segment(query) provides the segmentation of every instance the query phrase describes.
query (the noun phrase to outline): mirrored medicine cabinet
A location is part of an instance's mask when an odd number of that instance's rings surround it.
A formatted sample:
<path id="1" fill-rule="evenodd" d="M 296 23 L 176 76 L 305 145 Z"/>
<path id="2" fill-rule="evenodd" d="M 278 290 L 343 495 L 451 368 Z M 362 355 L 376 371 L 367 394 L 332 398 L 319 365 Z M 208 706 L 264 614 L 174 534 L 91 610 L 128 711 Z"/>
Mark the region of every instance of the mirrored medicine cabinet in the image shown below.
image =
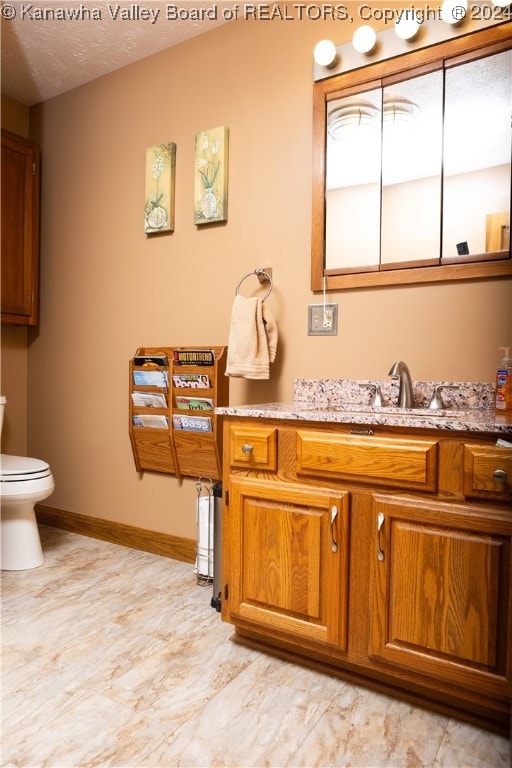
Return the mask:
<path id="1" fill-rule="evenodd" d="M 507 23 L 354 70 L 314 83 L 312 266 L 312 290 L 329 289 L 360 288 L 387 285 L 493 277 L 512 275 L 510 240 L 512 115 L 512 24 Z"/>

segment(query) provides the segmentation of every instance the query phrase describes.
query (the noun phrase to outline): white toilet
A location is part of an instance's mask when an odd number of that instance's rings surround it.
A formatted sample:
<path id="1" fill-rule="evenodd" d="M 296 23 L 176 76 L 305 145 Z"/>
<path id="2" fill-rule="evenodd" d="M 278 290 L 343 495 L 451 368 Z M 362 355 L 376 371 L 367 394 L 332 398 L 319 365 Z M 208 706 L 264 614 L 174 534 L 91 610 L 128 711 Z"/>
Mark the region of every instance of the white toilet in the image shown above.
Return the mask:
<path id="1" fill-rule="evenodd" d="M 44 561 L 34 509 L 34 505 L 50 496 L 54 489 L 54 482 L 49 465 L 43 461 L 32 458 L 6 455 L 2 454 L 0 460 L 1 532 L 1 557 L 0 566 L 2 570 L 25 570 L 39 567 Z M 6 399 L 3 395 L 0 399 L 0 433 Z"/>

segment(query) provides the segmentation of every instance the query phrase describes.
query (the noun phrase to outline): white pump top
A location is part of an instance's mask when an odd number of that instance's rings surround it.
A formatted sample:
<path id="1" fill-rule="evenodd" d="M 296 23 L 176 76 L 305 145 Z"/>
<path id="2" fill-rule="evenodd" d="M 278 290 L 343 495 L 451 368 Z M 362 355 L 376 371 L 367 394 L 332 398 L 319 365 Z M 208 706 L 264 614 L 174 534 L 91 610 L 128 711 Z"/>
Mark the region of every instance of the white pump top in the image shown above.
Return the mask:
<path id="1" fill-rule="evenodd" d="M 504 367 L 508 367 L 512 366 L 512 359 L 510 356 L 510 347 L 500 347 L 499 350 L 503 350 L 505 354 L 502 360 L 502 364 Z"/>

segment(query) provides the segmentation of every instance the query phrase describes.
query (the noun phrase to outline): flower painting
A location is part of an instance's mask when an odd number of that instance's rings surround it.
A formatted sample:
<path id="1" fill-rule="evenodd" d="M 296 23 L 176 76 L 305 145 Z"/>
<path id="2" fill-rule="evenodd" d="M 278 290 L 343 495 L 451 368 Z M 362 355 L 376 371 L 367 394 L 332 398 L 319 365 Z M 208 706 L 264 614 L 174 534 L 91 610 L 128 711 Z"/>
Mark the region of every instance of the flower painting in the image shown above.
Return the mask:
<path id="1" fill-rule="evenodd" d="M 222 126 L 196 133 L 195 152 L 195 191 L 194 222 L 198 225 L 216 222 L 227 221 L 228 185 L 228 128 Z"/>
<path id="2" fill-rule="evenodd" d="M 146 150 L 145 191 L 145 234 L 174 230 L 175 190 L 176 143 L 169 142 L 151 147 Z"/>

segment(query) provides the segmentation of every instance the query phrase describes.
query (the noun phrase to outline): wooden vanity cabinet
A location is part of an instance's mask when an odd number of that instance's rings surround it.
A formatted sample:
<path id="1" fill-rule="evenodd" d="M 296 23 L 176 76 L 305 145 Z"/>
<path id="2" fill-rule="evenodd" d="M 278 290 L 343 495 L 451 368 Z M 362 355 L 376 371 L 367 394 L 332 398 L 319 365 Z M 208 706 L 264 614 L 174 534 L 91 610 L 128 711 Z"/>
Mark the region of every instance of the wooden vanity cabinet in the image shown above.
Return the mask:
<path id="1" fill-rule="evenodd" d="M 229 417 L 225 421 L 222 617 L 235 625 L 237 639 L 300 661 L 322 667 L 341 676 L 506 733 L 510 715 L 512 651 L 510 647 L 512 572 L 512 511 L 511 506 L 512 452 L 495 448 L 495 437 L 466 438 L 452 433 L 375 428 L 367 435 L 351 434 L 350 426 Z"/>

